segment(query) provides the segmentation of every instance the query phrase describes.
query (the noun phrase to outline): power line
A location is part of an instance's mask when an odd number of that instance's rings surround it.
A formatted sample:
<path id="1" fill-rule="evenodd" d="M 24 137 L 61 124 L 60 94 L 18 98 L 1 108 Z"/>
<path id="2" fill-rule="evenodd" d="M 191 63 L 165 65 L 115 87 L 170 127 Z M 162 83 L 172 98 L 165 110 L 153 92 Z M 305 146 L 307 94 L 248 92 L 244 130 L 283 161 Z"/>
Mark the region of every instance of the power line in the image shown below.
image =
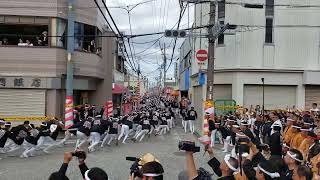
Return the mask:
<path id="1" fill-rule="evenodd" d="M 101 0 L 101 1 L 103 4 L 109 16 L 115 27 L 118 32 L 118 33 L 121 37 L 123 40 L 123 36 L 117 26 L 107 6 L 105 2 L 103 1 L 105 0 Z M 125 43 L 125 42 L 123 43 L 125 51 L 128 57 L 128 61 L 130 62 L 131 61 L 126 50 L 127 49 Z M 138 74 L 138 71 L 136 67 L 133 59 L 132 58 L 133 69 L 134 67 L 133 71 L 134 69 Z M 98 9 L 101 11 L 101 8 Z M 131 47 L 130 50 L 131 52 Z M 96 0 L 95 1 L 96 3 Z"/>

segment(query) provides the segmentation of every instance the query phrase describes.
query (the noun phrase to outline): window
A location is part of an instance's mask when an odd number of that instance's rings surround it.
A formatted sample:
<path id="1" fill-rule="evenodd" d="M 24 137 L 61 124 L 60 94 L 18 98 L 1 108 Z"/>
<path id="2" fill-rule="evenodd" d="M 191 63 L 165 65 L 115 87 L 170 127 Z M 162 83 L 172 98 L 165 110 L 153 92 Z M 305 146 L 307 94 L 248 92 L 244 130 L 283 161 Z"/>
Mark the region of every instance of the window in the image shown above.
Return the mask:
<path id="1" fill-rule="evenodd" d="M 83 46 L 83 37 L 84 25 L 80 23 L 78 23 L 76 22 L 74 26 L 75 29 L 74 30 L 75 37 L 74 41 L 75 45 L 74 43 L 74 48 L 77 50 L 82 50 Z"/>
<path id="2" fill-rule="evenodd" d="M 224 34 L 223 33 L 219 35 L 218 40 L 218 44 L 224 44 Z M 219 22 L 222 27 L 224 25 L 224 21 L 221 21 Z"/>
<path id="3" fill-rule="evenodd" d="M 0 24 L 0 45 L 8 45 L 29 46 L 48 46 L 48 25 L 34 25 L 14 24 Z"/>
<path id="4" fill-rule="evenodd" d="M 67 43 L 66 43 L 67 38 L 65 37 L 67 34 L 67 24 L 66 20 L 62 19 L 57 19 L 57 23 L 56 32 L 57 32 L 56 45 L 57 47 L 61 47 L 65 48 L 67 47 Z"/>
<path id="5" fill-rule="evenodd" d="M 273 17 L 274 15 L 274 0 L 266 0 L 266 6 L 265 13 L 266 17 Z"/>
<path id="6" fill-rule="evenodd" d="M 266 20 L 266 24 L 265 39 L 265 43 L 273 43 L 273 19 L 271 18 L 267 18 Z"/>
<path id="7" fill-rule="evenodd" d="M 222 19 L 220 18 L 224 19 L 225 17 L 225 0 L 220 0 L 222 1 L 218 1 L 218 19 Z"/>

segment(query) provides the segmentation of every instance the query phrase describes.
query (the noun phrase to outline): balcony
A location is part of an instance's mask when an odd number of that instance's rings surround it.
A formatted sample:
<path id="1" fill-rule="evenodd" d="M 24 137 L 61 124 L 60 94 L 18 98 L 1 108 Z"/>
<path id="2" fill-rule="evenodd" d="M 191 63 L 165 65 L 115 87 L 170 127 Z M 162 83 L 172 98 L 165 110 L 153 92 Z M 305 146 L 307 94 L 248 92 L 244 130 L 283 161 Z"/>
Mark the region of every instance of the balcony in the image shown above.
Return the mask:
<path id="1" fill-rule="evenodd" d="M 67 50 L 60 48 L 36 47 L 3 46 L 0 46 L 0 76 L 26 76 L 55 77 L 59 77 L 63 74 L 66 74 Z M 95 54 L 83 52 L 75 51 L 73 58 L 74 64 L 74 75 L 78 76 L 82 76 L 98 78 L 103 79 L 105 76 L 105 69 L 106 65 L 103 61 L 101 57 Z"/>

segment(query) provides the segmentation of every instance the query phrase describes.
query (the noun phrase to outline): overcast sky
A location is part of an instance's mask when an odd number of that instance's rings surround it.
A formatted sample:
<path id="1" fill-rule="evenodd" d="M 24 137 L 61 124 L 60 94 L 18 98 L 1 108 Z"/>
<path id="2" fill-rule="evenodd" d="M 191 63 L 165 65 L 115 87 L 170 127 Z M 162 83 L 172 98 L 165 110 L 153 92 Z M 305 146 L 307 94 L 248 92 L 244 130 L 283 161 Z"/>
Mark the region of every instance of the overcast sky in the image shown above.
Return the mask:
<path id="1" fill-rule="evenodd" d="M 179 0 L 154 0 L 154 1 L 139 5 L 130 12 L 131 20 L 132 33 L 135 34 L 161 32 L 167 29 L 171 29 L 177 22 L 179 18 L 180 7 L 179 4 Z M 136 57 L 140 57 L 141 70 L 143 75 L 148 77 L 151 81 L 155 81 L 155 77 L 159 77 L 160 71 L 158 70 L 163 61 L 162 55 L 158 41 L 154 46 L 155 40 L 157 39 L 162 35 L 154 35 L 152 36 L 148 36 L 136 38 L 133 39 Z M 126 10 L 117 8 L 110 8 L 111 13 L 119 29 L 127 34 L 130 34 L 130 27 L 128 19 L 128 14 Z M 147 1 L 149 0 L 106 0 L 108 7 L 121 6 L 126 6 Z M 193 6 L 190 4 L 189 13 L 189 19 L 188 16 L 188 9 L 185 13 L 180 24 L 180 28 L 186 28 L 192 25 L 193 19 Z M 169 65 L 172 54 L 173 46 L 173 38 L 163 38 L 159 39 L 162 47 L 165 42 L 167 47 L 166 52 Z M 184 39 L 178 39 L 176 49 L 174 56 L 173 62 L 167 74 L 168 79 L 169 78 L 173 77 L 174 63 L 179 54 L 179 49 Z M 141 44 L 140 43 L 152 41 L 151 43 Z"/>

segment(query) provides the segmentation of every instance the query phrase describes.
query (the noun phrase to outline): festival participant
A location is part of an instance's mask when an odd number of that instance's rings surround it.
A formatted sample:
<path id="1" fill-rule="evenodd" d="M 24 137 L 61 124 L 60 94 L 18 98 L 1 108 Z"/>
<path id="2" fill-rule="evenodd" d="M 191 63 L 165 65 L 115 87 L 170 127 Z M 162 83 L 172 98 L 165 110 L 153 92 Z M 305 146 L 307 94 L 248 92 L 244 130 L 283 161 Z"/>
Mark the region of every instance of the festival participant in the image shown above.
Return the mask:
<path id="1" fill-rule="evenodd" d="M 3 130 L 0 126 L 0 154 L 4 154 L 6 152 L 5 147 L 5 145 L 11 133 L 10 129 L 11 127 L 11 122 L 4 122 L 4 126 Z"/>
<path id="2" fill-rule="evenodd" d="M 90 136 L 91 142 L 90 146 L 88 148 L 89 152 L 91 152 L 95 151 L 95 147 L 100 143 L 101 137 L 105 132 L 107 130 L 108 126 L 107 122 L 105 120 L 99 119 L 102 117 L 100 116 L 95 116 L 97 117 L 93 120 L 91 130 Z"/>
<path id="3" fill-rule="evenodd" d="M 103 148 L 107 140 L 108 140 L 107 145 L 110 146 L 112 141 L 114 140 L 118 141 L 117 137 L 118 135 L 118 130 L 120 126 L 118 122 L 120 120 L 116 118 L 112 118 L 108 123 L 108 132 L 106 136 L 104 138 L 101 144 L 101 148 Z"/>

